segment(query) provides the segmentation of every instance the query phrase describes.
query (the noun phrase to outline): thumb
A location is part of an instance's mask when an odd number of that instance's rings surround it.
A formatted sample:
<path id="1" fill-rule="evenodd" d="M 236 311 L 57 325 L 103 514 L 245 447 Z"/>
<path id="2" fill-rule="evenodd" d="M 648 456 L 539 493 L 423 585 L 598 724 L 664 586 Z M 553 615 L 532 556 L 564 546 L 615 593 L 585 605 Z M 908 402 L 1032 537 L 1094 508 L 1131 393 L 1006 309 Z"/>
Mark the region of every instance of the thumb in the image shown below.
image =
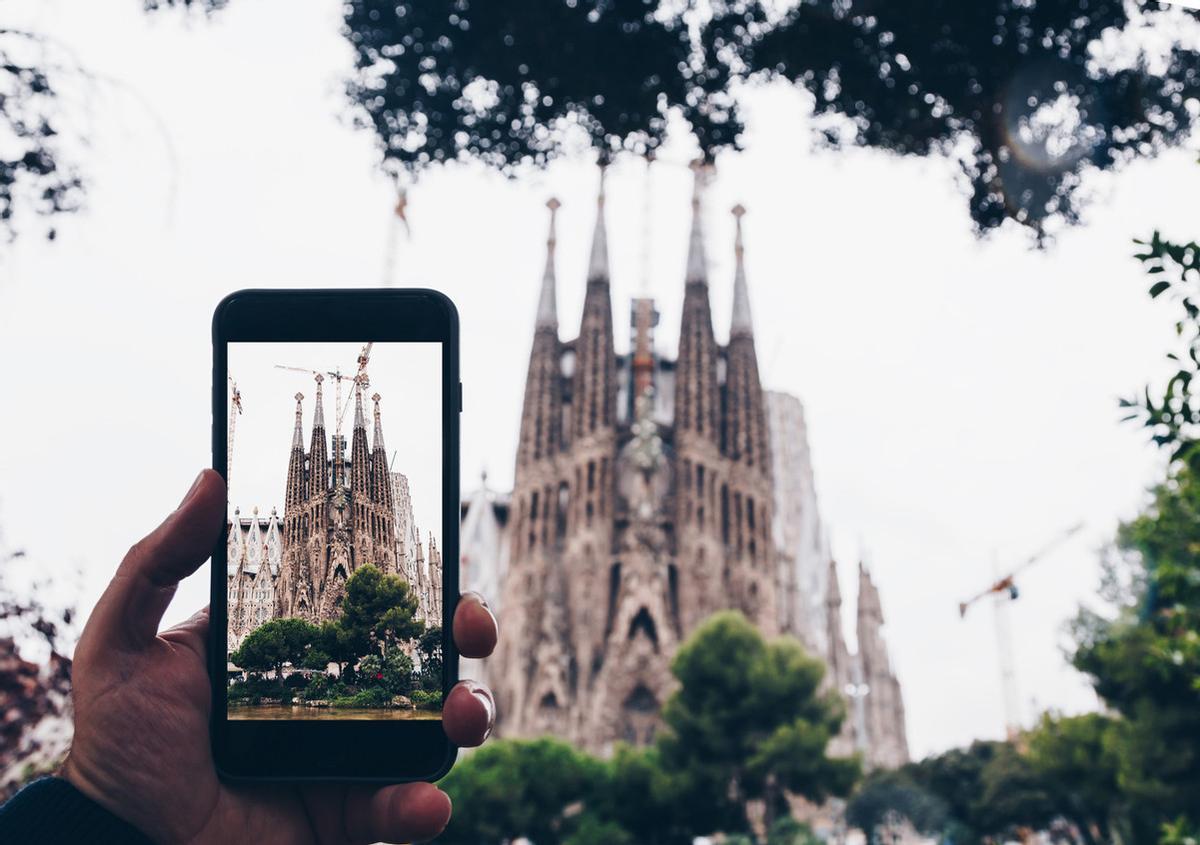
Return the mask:
<path id="1" fill-rule="evenodd" d="M 219 537 L 225 505 L 225 486 L 221 475 L 207 468 L 197 478 L 179 506 L 150 534 L 135 544 L 126 555 L 87 623 L 83 638 L 95 638 L 107 648 L 139 649 L 155 638 L 160 621 L 181 579 L 195 572 L 210 555 Z"/>

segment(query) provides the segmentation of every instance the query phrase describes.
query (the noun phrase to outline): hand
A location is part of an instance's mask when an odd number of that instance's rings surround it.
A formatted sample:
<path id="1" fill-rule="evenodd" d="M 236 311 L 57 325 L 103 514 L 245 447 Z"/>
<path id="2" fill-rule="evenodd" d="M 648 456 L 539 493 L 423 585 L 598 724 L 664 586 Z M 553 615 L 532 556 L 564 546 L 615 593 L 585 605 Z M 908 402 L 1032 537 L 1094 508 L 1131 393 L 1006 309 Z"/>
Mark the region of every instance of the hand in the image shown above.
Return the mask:
<path id="1" fill-rule="evenodd" d="M 79 790 L 161 843 L 336 843 L 407 842 L 435 837 L 450 819 L 450 798 L 431 784 L 417 783 L 379 787 L 337 786 L 233 786 L 218 780 L 210 750 L 209 727 L 211 692 L 206 660 L 209 613 L 205 608 L 183 623 L 158 634 L 158 626 L 180 580 L 195 571 L 209 555 L 224 525 L 225 487 L 218 473 L 204 470 L 178 508 L 156 530 L 131 548 L 89 619 L 75 653 L 73 676 L 76 735 L 62 774 Z M 443 705 L 444 730 L 460 746 L 479 746 L 488 735 L 494 720 L 494 701 L 488 689 L 465 680 L 453 688 Z M 464 593 L 454 614 L 453 635 L 463 657 L 485 657 L 493 651 L 497 636 L 496 621 L 480 596 Z"/>

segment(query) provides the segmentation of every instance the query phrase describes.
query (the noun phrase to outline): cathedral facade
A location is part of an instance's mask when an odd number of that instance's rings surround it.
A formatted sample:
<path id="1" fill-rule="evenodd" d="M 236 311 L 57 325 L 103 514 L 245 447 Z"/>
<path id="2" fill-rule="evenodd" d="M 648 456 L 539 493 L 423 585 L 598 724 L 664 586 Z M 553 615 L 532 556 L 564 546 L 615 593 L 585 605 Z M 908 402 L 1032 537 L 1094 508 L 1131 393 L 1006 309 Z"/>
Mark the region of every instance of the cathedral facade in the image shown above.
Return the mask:
<path id="1" fill-rule="evenodd" d="M 498 697 L 499 729 L 507 736 L 557 735 L 602 754 L 618 741 L 647 744 L 659 727 L 658 712 L 675 685 L 668 665 L 679 645 L 712 613 L 730 608 L 741 612 L 766 635 L 793 634 L 828 661 L 827 637 L 813 637 L 814 606 L 824 610 L 824 597 L 811 596 L 813 561 L 829 559 L 814 512 L 798 535 L 790 524 L 803 506 L 806 480 L 792 462 L 773 458 L 771 414 L 759 374 L 744 257 L 740 207 L 733 209 L 737 220 L 733 306 L 727 344 L 718 343 L 713 328 L 701 209 L 703 173 L 696 173 L 678 350 L 673 360 L 656 353 L 653 334 L 659 317 L 651 298 L 634 299 L 631 306 L 632 348 L 627 355 L 615 350 L 603 193 L 601 189 L 579 333 L 573 341 L 559 339 L 555 262 L 555 201 L 550 201 L 550 235 L 527 374 L 513 491 L 504 501 L 503 522 L 483 495 L 467 501 L 466 520 L 474 525 L 493 520 L 486 532 L 502 538 L 500 612 L 504 638 L 487 671 Z M 901 736 L 891 744 L 905 747 L 902 716 L 886 725 Z M 884 661 L 874 660 L 893 679 L 881 638 Z M 841 685 L 843 677 L 831 671 L 827 683 Z M 476 548 L 476 572 L 487 554 Z"/>
<path id="2" fill-rule="evenodd" d="M 433 535 L 429 536 L 427 554 L 414 519 L 407 477 L 390 469 L 384 444 L 379 393 L 373 394 L 373 436 L 368 440 L 363 394 L 368 386 L 365 378 L 355 379 L 355 414 L 349 456 L 340 430 L 329 439 L 325 426 L 321 375 L 317 374 L 311 438 L 307 452 L 304 447 L 303 394 L 296 394 L 295 420 L 289 457 L 282 520 L 273 509 L 264 527 L 255 508 L 251 520 L 244 520 L 237 510 L 227 532 L 228 650 L 235 650 L 247 633 L 271 618 L 292 617 L 318 622 L 337 618 L 347 578 L 359 567 L 369 563 L 408 582 L 418 601 L 417 617 L 433 625 L 442 624 L 441 559 Z"/>

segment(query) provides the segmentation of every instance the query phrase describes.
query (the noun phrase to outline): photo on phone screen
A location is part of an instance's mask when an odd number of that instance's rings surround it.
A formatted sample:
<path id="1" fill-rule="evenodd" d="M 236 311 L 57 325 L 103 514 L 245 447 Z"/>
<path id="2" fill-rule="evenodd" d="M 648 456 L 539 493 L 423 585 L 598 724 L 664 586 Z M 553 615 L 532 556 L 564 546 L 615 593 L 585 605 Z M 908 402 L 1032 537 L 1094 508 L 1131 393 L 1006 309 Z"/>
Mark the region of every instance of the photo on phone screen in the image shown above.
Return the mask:
<path id="1" fill-rule="evenodd" d="M 442 343 L 229 342 L 228 347 L 229 401 L 227 565 L 227 712 L 230 720 L 299 720 L 440 719 L 442 704 L 442 563 L 439 533 L 442 527 Z"/>

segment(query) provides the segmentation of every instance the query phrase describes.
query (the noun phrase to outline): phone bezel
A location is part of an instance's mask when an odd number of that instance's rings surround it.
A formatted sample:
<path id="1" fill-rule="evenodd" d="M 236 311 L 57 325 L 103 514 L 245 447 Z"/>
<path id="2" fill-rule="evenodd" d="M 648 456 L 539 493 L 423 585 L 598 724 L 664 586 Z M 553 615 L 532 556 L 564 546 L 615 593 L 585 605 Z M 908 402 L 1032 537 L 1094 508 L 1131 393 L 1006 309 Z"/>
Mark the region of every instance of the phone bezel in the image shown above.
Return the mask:
<path id="1" fill-rule="evenodd" d="M 451 635 L 453 614 L 459 597 L 459 416 L 461 409 L 457 309 L 447 296 L 428 289 L 249 289 L 231 293 L 218 304 L 213 316 L 213 468 L 226 478 L 227 402 L 227 344 L 231 342 L 402 342 L 425 341 L 442 342 L 443 496 L 442 539 L 443 568 L 443 687 L 446 694 L 458 680 L 458 654 Z M 227 720 L 226 715 L 226 540 L 224 532 L 212 555 L 209 668 L 212 691 L 211 739 L 214 761 L 221 776 L 233 780 L 395 782 L 440 779 L 453 764 L 458 750 L 445 735 L 441 720 L 402 721 L 398 720 Z"/>

